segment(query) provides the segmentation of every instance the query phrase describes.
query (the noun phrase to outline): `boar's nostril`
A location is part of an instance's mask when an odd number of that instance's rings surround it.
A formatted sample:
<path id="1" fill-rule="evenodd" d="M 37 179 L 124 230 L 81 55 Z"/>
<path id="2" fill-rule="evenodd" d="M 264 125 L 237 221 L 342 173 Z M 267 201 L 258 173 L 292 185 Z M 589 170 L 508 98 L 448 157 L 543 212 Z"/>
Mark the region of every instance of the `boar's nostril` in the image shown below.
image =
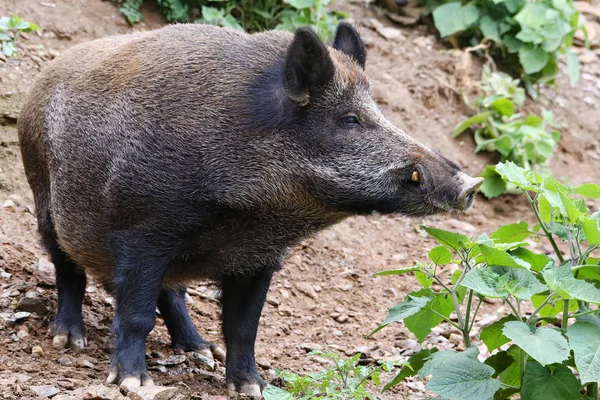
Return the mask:
<path id="1" fill-rule="evenodd" d="M 461 196 L 462 202 L 461 200 L 463 210 L 467 210 L 472 206 L 476 193 L 479 189 L 483 183 L 484 179 L 482 178 L 470 178 L 471 180 L 469 187 L 462 193 L 465 193 Z"/>

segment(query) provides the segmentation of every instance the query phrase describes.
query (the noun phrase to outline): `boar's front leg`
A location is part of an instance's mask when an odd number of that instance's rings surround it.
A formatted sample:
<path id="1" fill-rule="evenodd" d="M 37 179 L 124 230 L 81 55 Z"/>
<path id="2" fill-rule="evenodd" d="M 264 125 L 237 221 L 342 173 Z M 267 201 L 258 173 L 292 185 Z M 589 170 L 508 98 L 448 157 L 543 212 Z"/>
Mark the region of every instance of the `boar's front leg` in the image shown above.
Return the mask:
<path id="1" fill-rule="evenodd" d="M 255 342 L 259 320 L 272 277 L 275 268 L 266 267 L 253 275 L 244 276 L 244 275 L 229 276 L 224 279 L 222 285 L 223 329 L 226 345 L 226 378 L 228 390 L 234 390 L 252 396 L 261 396 L 262 392 L 266 385 L 265 381 L 261 378 L 256 368 L 255 357 Z"/>
<path id="2" fill-rule="evenodd" d="M 164 320 L 171 337 L 172 347 L 175 351 L 195 351 L 202 354 L 210 359 L 214 358 L 223 362 L 225 361 L 225 352 L 218 346 L 203 339 L 192 322 L 185 303 L 185 297 L 186 289 L 183 287 L 175 288 L 163 288 L 158 299 L 158 307 Z"/>
<path id="3" fill-rule="evenodd" d="M 115 316 L 113 326 L 116 342 L 107 383 L 119 383 L 124 390 L 131 390 L 141 386 L 148 386 L 154 384 L 146 369 L 145 360 L 146 340 L 148 335 L 155 325 L 155 312 L 160 291 L 167 266 L 167 261 L 165 256 L 156 251 L 156 247 L 136 240 L 131 240 L 120 235 L 113 238 L 112 245 L 116 263 L 114 274 L 113 291 L 116 302 Z"/>

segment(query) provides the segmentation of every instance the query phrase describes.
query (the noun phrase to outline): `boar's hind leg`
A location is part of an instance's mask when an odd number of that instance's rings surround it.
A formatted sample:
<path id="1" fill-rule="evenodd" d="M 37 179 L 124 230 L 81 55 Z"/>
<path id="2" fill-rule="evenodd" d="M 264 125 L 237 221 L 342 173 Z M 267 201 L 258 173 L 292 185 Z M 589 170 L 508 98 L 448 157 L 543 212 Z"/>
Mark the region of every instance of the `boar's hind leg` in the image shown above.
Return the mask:
<path id="1" fill-rule="evenodd" d="M 141 242 L 135 238 L 128 240 L 123 237 L 114 235 L 112 239 L 113 252 L 116 262 L 114 273 L 113 292 L 116 302 L 115 316 L 113 325 L 116 341 L 107 383 L 120 383 L 121 388 L 127 390 L 135 389 L 140 386 L 148 386 L 153 384 L 145 365 L 146 338 L 155 325 L 155 313 L 164 275 L 167 267 L 167 262 L 162 254 L 158 254 L 155 247 Z"/>
<path id="2" fill-rule="evenodd" d="M 163 288 L 158 299 L 158 307 L 168 329 L 172 342 L 173 349 L 177 351 L 195 351 L 211 359 L 215 358 L 225 363 L 225 352 L 218 346 L 204 340 L 200 335 L 194 325 L 187 310 L 185 302 L 186 288 Z"/>
<path id="3" fill-rule="evenodd" d="M 257 372 L 254 352 L 257 329 L 261 313 L 270 283 L 274 268 L 266 268 L 255 275 L 245 276 L 234 276 L 226 277 L 222 283 L 223 331 L 227 348 L 226 361 L 226 378 L 228 389 L 237 391 L 252 396 L 260 396 L 266 384 Z"/>
<path id="4" fill-rule="evenodd" d="M 87 347 L 86 330 L 82 317 L 82 306 L 86 284 L 86 276 L 83 270 L 79 269 L 58 246 L 55 231 L 50 216 L 38 218 L 40 232 L 45 246 L 55 267 L 56 284 L 58 295 L 58 308 L 54 326 L 53 346 L 60 348 L 69 346 L 76 351 Z"/>

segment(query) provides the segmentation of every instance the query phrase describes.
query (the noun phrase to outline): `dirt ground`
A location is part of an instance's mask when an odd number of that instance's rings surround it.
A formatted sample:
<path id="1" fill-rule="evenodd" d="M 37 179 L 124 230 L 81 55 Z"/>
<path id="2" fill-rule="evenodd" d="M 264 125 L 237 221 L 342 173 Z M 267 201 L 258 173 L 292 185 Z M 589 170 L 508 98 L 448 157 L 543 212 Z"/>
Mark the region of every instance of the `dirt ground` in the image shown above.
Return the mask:
<path id="1" fill-rule="evenodd" d="M 113 3 L 96 0 L 5 0 L 0 3 L 0 16 L 15 14 L 40 26 L 40 32 L 25 34 L 20 43 L 21 53 L 7 60 L 0 60 L 0 205 L 0 304 L 0 314 L 15 311 L 21 298 L 34 298 L 38 310 L 12 323 L 0 319 L 0 399 L 24 399 L 39 398 L 35 391 L 46 384 L 53 399 L 99 398 L 120 399 L 119 394 L 89 394 L 106 379 L 111 349 L 112 302 L 108 294 L 93 282 L 88 285 L 84 306 L 84 319 L 88 328 L 89 350 L 79 354 L 53 348 L 49 331 L 56 305 L 52 267 L 37 242 L 32 197 L 22 170 L 15 125 L 23 99 L 40 71 L 52 58 L 77 43 L 131 30 Z M 373 277 L 369 275 L 381 270 L 412 265 L 415 260 L 423 259 L 434 244 L 418 227 L 422 224 L 455 229 L 473 236 L 492 231 L 501 224 L 533 219 L 521 197 L 505 196 L 488 202 L 480 195 L 474 208 L 463 214 L 434 216 L 419 220 L 393 216 L 353 217 L 303 242 L 292 253 L 274 279 L 260 325 L 256 352 L 263 377 L 274 383 L 275 369 L 286 369 L 301 373 L 322 369 L 324 361 L 305 354 L 315 347 L 352 355 L 358 350 L 366 351 L 371 359 L 403 359 L 419 349 L 416 340 L 398 323 L 367 339 L 366 335 L 382 321 L 389 308 L 418 286 L 413 277 Z M 337 1 L 336 8 L 351 12 L 369 48 L 367 72 L 373 81 L 375 96 L 392 122 L 417 139 L 450 157 L 472 176 L 478 174 L 486 163 L 495 161 L 492 155 L 473 155 L 474 145 L 468 134 L 453 140 L 448 133 L 469 113 L 457 94 L 480 75 L 480 61 L 444 47 L 424 26 L 401 27 L 389 21 L 377 8 L 366 9 L 363 1 Z M 546 90 L 546 100 L 527 105 L 529 110 L 539 112 L 543 106 L 554 112 L 562 127 L 562 140 L 551 165 L 555 175 L 575 184 L 600 181 L 600 49 L 579 49 L 582 61 L 582 81 L 573 89 L 562 76 L 557 87 Z M 196 368 L 187 357 L 172 357 L 167 331 L 159 317 L 148 342 L 149 364 L 155 383 L 179 388 L 174 399 L 196 399 L 227 395 L 222 365 L 213 372 Z M 198 329 L 205 338 L 222 344 L 217 293 L 209 282 L 197 282 L 190 291 L 189 308 Z M 379 397 L 383 399 L 420 399 L 428 397 L 422 382 L 410 380 Z M 437 345 L 448 348 L 461 346 L 449 326 L 436 330 L 422 346 Z M 484 303 L 479 316 L 489 323 L 506 311 L 501 303 Z M 134 29 L 153 29 L 165 23 L 155 11 L 147 8 L 144 21 Z M 374 30 L 374 18 L 387 27 L 398 29 L 387 40 Z M 537 251 L 549 252 L 547 248 L 539 245 Z"/>

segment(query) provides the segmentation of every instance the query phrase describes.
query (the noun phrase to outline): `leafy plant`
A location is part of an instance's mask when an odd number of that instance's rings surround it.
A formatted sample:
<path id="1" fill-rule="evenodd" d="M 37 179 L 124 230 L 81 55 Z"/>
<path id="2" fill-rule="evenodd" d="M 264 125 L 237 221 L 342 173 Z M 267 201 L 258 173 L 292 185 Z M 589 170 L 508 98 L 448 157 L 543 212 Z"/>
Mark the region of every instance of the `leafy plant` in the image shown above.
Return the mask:
<path id="1" fill-rule="evenodd" d="M 483 234 L 477 238 L 429 227 L 422 228 L 440 244 L 429 252 L 427 263 L 417 263 L 414 267 L 380 272 L 375 275 L 415 273 L 423 289 L 408 294 L 402 302 L 391 308 L 386 319 L 372 334 L 394 322 L 401 321 L 422 342 L 434 326 L 444 322 L 461 331 L 467 349 L 463 352 L 423 350 L 408 360 L 413 370 L 400 372 L 392 383 L 397 384 L 408 375 L 431 376 L 427 388 L 447 399 L 473 400 L 510 398 L 517 394 L 524 400 L 551 399 L 598 399 L 598 382 L 600 378 L 600 315 L 600 259 L 591 255 L 600 248 L 600 212 L 589 214 L 584 198 L 600 198 L 600 185 L 585 184 L 575 188 L 566 187 L 552 177 L 542 177 L 511 162 L 497 164 L 496 170 L 502 179 L 520 189 L 528 200 L 537 221 L 534 227 L 522 222 L 505 225 L 489 235 Z M 493 355 L 481 363 L 478 348 L 472 345 L 471 332 L 484 298 L 500 298 L 512 312 L 484 328 L 479 336 Z M 537 241 L 547 239 L 554 251 L 553 258 L 527 249 L 530 240 Z M 443 265 L 455 264 L 459 267 L 448 280 L 441 277 Z M 562 240 L 568 248 L 568 258 L 562 255 L 557 240 Z M 442 287 L 439 291 L 430 285 L 435 281 Z"/>
<path id="2" fill-rule="evenodd" d="M 555 129 L 557 125 L 551 112 L 544 110 L 541 117 L 536 115 L 522 117 L 518 110 L 523 104 L 525 99 L 524 90 L 519 87 L 519 81 L 504 73 L 496 72 L 491 73 L 485 67 L 482 73 L 481 87 L 483 95 L 477 98 L 471 107 L 476 111 L 475 115 L 458 124 L 453 133 L 454 138 L 474 126 L 478 127 L 474 130 L 474 138 L 477 145 L 476 152 L 483 151 L 498 151 L 501 155 L 501 162 L 511 161 L 524 168 L 539 171 L 544 170 L 552 155 L 554 150 L 560 139 L 560 132 Z M 493 166 L 489 166 L 484 170 L 483 175 L 486 179 L 481 191 L 489 198 L 495 197 L 507 191 L 507 185 L 494 170 Z"/>
<path id="3" fill-rule="evenodd" d="M 19 34 L 23 32 L 31 32 L 39 29 L 35 24 L 24 21 L 14 14 L 12 17 L 0 17 L 0 44 L 3 52 L 6 57 L 11 57 L 17 50 L 17 43 L 19 38 Z"/>
<path id="4" fill-rule="evenodd" d="M 340 19 L 346 17 L 345 13 L 331 11 L 327 8 L 331 0 L 155 0 L 169 22 L 190 22 L 205 23 L 222 26 L 234 29 L 250 31 L 260 31 L 266 29 L 280 29 L 292 31 L 301 26 L 312 26 L 322 39 L 330 39 Z M 144 0 L 113 0 L 121 3 L 120 10 L 130 24 L 135 24 L 143 18 L 139 10 Z"/>
<path id="5" fill-rule="evenodd" d="M 525 0 L 476 0 L 471 2 L 451 0 L 423 0 L 428 11 L 432 12 L 435 25 L 442 37 L 456 36 L 469 46 L 485 40 L 489 45 L 489 51 L 508 68 L 521 77 L 532 95 L 537 95 L 531 84 L 538 83 L 554 82 L 559 70 L 557 57 L 561 54 L 567 54 L 568 71 L 572 86 L 579 80 L 579 61 L 576 55 L 571 51 L 574 35 L 580 29 L 586 33 L 585 28 L 579 25 L 579 13 L 573 5 L 573 0 L 543 0 L 536 2 Z"/>
<path id="6" fill-rule="evenodd" d="M 313 351 L 308 354 L 328 358 L 332 364 L 324 370 L 303 376 L 287 371 L 278 371 L 277 374 L 282 378 L 286 385 L 286 390 L 271 385 L 267 386 L 263 394 L 265 400 L 314 400 L 325 399 L 353 400 L 376 399 L 367 389 L 369 382 L 376 386 L 380 386 L 380 375 L 382 371 L 389 372 L 394 366 L 402 363 L 388 362 L 376 366 L 365 366 L 359 365 L 360 353 L 350 358 L 344 358 L 333 352 Z"/>

